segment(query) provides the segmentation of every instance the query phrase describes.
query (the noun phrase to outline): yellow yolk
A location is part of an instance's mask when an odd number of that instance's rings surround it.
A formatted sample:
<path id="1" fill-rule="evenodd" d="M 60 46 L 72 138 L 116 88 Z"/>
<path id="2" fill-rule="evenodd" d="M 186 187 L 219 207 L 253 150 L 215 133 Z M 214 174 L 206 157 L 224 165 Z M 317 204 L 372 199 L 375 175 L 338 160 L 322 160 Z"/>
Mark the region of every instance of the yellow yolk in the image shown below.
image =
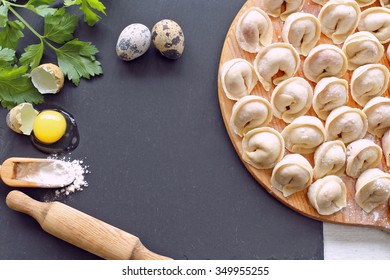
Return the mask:
<path id="1" fill-rule="evenodd" d="M 47 144 L 51 144 L 56 142 L 61 139 L 64 135 L 66 130 L 66 121 L 64 117 L 61 113 L 51 110 L 47 110 L 40 113 L 35 119 L 33 129 L 34 134 L 37 139 L 43 143 Z"/>

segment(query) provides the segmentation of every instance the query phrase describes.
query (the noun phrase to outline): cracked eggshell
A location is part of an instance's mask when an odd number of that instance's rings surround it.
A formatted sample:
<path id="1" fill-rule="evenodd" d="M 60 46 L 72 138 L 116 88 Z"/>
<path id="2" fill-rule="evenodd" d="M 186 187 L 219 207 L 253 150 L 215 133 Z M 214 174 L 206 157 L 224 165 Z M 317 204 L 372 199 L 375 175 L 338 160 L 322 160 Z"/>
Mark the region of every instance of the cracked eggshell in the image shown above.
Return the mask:
<path id="1" fill-rule="evenodd" d="M 38 111 L 33 108 L 32 104 L 28 103 L 21 103 L 10 110 L 6 118 L 6 122 L 8 127 L 15 132 L 21 134 L 30 135 L 33 128 L 33 124 L 36 116 L 38 115 Z"/>
<path id="2" fill-rule="evenodd" d="M 185 44 L 185 40 L 184 35 L 182 29 L 175 21 L 168 19 L 163 19 L 155 24 L 152 30 L 152 40 L 154 45 L 159 52 L 164 56 L 169 59 L 177 59 L 181 57 L 183 53 Z"/>
<path id="3" fill-rule="evenodd" d="M 135 59 L 143 55 L 149 49 L 151 41 L 151 34 L 149 28 L 142 24 L 137 23 L 126 26 L 120 34 L 116 46 L 116 52 L 119 58 L 125 61 L 130 61 Z"/>
<path id="4" fill-rule="evenodd" d="M 46 63 L 48 64 L 43 64 L 35 68 L 31 72 L 31 80 L 35 88 L 42 94 L 54 94 L 59 92 L 63 88 L 64 82 L 64 75 L 61 69 L 57 65 L 50 63 Z"/>

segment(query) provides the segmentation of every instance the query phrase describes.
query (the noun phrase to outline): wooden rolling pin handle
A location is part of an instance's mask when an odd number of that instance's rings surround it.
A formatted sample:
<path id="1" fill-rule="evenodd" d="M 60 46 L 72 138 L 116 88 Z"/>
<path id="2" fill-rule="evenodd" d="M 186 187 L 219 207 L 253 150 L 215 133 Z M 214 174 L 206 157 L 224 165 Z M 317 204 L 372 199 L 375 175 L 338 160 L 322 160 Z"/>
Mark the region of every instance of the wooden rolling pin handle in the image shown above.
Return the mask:
<path id="1" fill-rule="evenodd" d="M 92 253 L 106 259 L 123 260 L 129 259 L 138 260 L 168 260 L 169 258 L 153 253 L 143 246 L 138 237 L 112 226 L 62 203 L 58 202 L 45 203 L 39 202 L 33 199 L 19 191 L 11 191 L 6 198 L 6 202 L 9 208 L 29 215 L 36 219 L 43 229 L 47 232 L 63 240 Z"/>

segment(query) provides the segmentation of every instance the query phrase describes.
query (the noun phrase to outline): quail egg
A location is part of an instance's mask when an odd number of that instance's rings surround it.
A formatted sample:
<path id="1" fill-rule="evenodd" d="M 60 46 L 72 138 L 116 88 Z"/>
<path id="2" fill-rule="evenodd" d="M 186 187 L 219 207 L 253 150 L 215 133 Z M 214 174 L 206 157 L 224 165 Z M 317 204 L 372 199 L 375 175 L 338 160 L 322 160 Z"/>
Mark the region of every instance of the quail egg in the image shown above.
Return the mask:
<path id="1" fill-rule="evenodd" d="M 149 49 L 151 41 L 151 34 L 149 29 L 143 24 L 136 23 L 128 26 L 121 32 L 116 45 L 116 52 L 119 58 L 126 61 L 130 61 L 135 59 L 141 56 Z"/>
<path id="2" fill-rule="evenodd" d="M 40 112 L 35 118 L 31 138 L 32 144 L 39 150 L 46 153 L 59 153 L 72 151 L 78 146 L 80 139 L 77 125 L 72 115 L 61 109 L 48 109 Z"/>
<path id="3" fill-rule="evenodd" d="M 47 63 L 39 66 L 35 68 L 31 71 L 31 80 L 33 84 L 41 94 L 54 94 L 59 92 L 63 88 L 64 84 L 64 75 L 61 69 L 56 65 L 51 63 Z"/>
<path id="4" fill-rule="evenodd" d="M 184 35 L 182 29 L 175 21 L 169 19 L 165 19 L 156 23 L 152 29 L 152 39 L 153 43 L 156 48 L 161 54 L 167 58 L 172 59 L 177 59 L 181 57 L 183 53 L 185 44 L 185 40 Z"/>

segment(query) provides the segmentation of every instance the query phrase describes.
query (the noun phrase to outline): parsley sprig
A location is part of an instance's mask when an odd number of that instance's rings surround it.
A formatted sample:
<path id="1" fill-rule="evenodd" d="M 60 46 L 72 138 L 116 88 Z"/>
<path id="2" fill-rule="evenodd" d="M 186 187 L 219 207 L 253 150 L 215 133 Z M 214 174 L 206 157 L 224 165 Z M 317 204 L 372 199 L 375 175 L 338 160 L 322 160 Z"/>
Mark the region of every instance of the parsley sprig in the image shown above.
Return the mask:
<path id="1" fill-rule="evenodd" d="M 103 73 L 101 65 L 95 56 L 98 52 L 97 48 L 89 42 L 81 41 L 73 36 L 78 23 L 78 17 L 67 12 L 65 8 L 74 5 L 80 5 L 80 9 L 84 12 L 84 19 L 91 27 L 101 19 L 94 11 L 95 10 L 105 14 L 105 6 L 98 0 L 64 0 L 64 7 L 56 8 L 50 7 L 56 0 L 29 0 L 25 5 L 17 4 L 15 0 L 0 0 L 0 100 L 3 107 L 10 108 L 22 102 L 43 103 L 43 97 L 32 85 L 28 72 L 39 65 L 46 47 L 51 48 L 56 53 L 58 65 L 67 77 L 77 86 L 82 78 L 89 78 Z M 44 18 L 44 30 L 42 35 L 37 31 L 16 11 L 21 8 L 25 8 Z M 39 39 L 38 43 L 26 47 L 18 60 L 15 54 L 20 39 L 24 36 L 23 32 L 26 27 Z M 16 19 L 11 21 L 8 14 L 13 14 Z"/>

